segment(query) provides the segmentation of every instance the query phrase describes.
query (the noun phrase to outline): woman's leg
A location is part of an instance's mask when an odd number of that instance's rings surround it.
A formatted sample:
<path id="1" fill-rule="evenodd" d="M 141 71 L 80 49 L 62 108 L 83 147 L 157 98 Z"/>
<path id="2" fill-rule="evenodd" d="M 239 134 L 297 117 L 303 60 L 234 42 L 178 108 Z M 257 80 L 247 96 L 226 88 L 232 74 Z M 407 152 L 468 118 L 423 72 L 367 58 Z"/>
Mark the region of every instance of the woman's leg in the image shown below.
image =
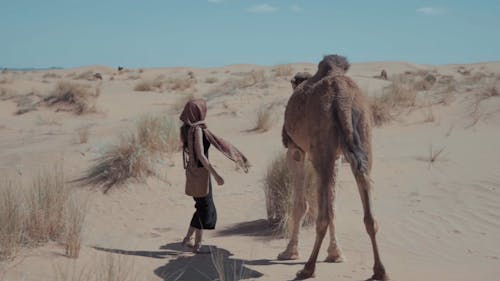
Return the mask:
<path id="1" fill-rule="evenodd" d="M 199 253 L 201 248 L 202 239 L 203 231 L 202 229 L 196 229 L 195 232 L 195 242 L 193 248 L 193 252 L 195 253 Z"/>
<path id="2" fill-rule="evenodd" d="M 194 227 L 190 226 L 184 239 L 183 240 L 182 245 L 190 247 L 192 247 L 194 246 L 191 241 L 192 236 L 196 229 Z"/>

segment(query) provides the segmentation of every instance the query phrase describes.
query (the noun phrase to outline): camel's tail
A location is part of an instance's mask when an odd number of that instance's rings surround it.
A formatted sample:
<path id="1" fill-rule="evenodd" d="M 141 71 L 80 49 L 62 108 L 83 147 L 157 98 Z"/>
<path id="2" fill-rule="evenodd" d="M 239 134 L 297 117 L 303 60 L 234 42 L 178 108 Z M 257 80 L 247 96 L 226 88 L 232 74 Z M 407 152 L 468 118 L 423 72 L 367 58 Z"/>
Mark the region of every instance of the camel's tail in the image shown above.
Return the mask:
<path id="1" fill-rule="evenodd" d="M 351 164 L 356 170 L 362 174 L 368 175 L 369 166 L 368 161 L 368 157 L 367 153 L 363 148 L 362 141 L 358 129 L 358 127 L 361 116 L 360 112 L 352 106 L 350 112 L 351 118 L 348 118 L 349 116 L 338 111 L 334 112 L 334 117 L 341 132 L 341 144 L 344 155 Z"/>

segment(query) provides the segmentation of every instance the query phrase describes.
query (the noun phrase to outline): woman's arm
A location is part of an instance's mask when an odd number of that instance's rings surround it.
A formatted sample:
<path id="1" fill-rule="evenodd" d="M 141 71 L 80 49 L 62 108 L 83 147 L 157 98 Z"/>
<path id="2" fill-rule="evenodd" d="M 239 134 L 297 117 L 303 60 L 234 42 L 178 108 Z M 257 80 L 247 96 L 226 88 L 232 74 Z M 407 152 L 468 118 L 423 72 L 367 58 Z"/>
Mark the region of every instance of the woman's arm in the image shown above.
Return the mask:
<path id="1" fill-rule="evenodd" d="M 217 173 L 204 154 L 203 139 L 203 134 L 201 128 L 196 128 L 195 135 L 195 152 L 197 157 L 205 168 L 213 175 L 218 185 L 223 185 L 224 181 L 222 177 Z"/>

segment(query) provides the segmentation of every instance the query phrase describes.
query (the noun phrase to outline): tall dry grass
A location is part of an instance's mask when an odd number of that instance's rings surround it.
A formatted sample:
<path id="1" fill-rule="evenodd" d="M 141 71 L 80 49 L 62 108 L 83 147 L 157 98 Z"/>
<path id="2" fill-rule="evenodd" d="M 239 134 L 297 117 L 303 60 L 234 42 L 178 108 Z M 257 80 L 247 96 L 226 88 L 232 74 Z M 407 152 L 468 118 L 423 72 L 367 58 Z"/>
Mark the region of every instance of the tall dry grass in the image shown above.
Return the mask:
<path id="1" fill-rule="evenodd" d="M 104 193 L 108 192 L 113 186 L 118 186 L 123 184 L 129 179 L 143 180 L 148 176 L 158 174 L 156 168 L 157 164 L 162 162 L 162 157 L 167 157 L 173 153 L 180 150 L 180 143 L 178 133 L 178 125 L 168 115 L 157 115 L 148 115 L 141 117 L 136 126 L 135 131 L 121 135 L 118 145 L 113 145 L 108 147 L 101 156 L 94 160 L 94 164 L 83 174 L 85 175 L 75 181 L 81 184 L 96 186 L 102 188 Z"/>
<path id="2" fill-rule="evenodd" d="M 171 91 L 184 91 L 193 88 L 196 83 L 196 79 L 189 77 L 181 77 L 171 78 L 165 79 L 163 75 L 161 75 L 152 80 L 143 80 L 138 83 L 134 88 L 135 91 L 154 91 L 158 92 Z"/>
<path id="3" fill-rule="evenodd" d="M 275 77 L 288 77 L 294 74 L 292 65 L 288 64 L 282 64 L 284 65 L 279 65 L 274 67 L 272 70 L 274 73 Z"/>
<path id="4" fill-rule="evenodd" d="M 24 221 L 25 212 L 24 211 L 24 199 L 20 191 L 19 186 L 3 178 L 0 184 L 0 252 L 0 261 L 3 260 L 9 259 L 15 256 L 20 246 L 23 237 Z"/>
<path id="5" fill-rule="evenodd" d="M 264 190 L 266 199 L 267 219 L 275 228 L 276 234 L 287 236 L 291 228 L 291 220 L 293 208 L 293 192 L 291 182 L 291 177 L 286 162 L 286 155 L 282 153 L 275 157 L 269 165 L 264 180 Z M 306 173 L 305 185 L 306 191 L 306 199 L 308 204 L 308 208 L 304 220 L 304 224 L 309 225 L 316 219 L 317 213 L 317 203 L 316 180 L 315 173 L 310 163 L 306 161 L 305 169 Z"/>
<path id="6" fill-rule="evenodd" d="M 80 84 L 68 81 L 59 81 L 51 93 L 43 99 L 43 102 L 50 107 L 55 106 L 57 107 L 57 111 L 66 111 L 73 112 L 76 114 L 82 114 L 96 112 L 96 101 L 100 93 L 99 88 L 94 88 L 90 85 Z"/>
<path id="7" fill-rule="evenodd" d="M 79 257 L 82 239 L 82 233 L 86 215 L 87 211 L 87 200 L 79 197 L 73 193 L 66 202 L 65 207 L 65 217 L 64 215 L 65 226 L 61 241 L 65 248 L 65 252 L 67 257 L 75 258 Z"/>
<path id="8" fill-rule="evenodd" d="M 265 132 L 266 132 L 270 130 L 276 122 L 276 119 L 273 110 L 273 108 L 269 106 L 263 106 L 258 110 L 256 120 L 256 124 L 254 128 L 250 131 Z"/>
<path id="9" fill-rule="evenodd" d="M 67 245 L 70 240 L 66 234 L 70 229 L 74 236 L 70 239 L 75 239 L 81 232 L 83 221 L 74 219 L 77 213 L 80 217 L 84 217 L 85 209 L 73 207 L 69 203 L 70 193 L 68 188 L 65 184 L 64 174 L 61 166 L 55 166 L 52 170 L 46 169 L 41 171 L 34 177 L 30 186 L 23 186 L 17 183 L 5 181 L 0 185 L 0 232 L 0 260 L 11 259 L 15 256 L 19 248 L 39 246 L 49 241 L 57 241 Z M 80 242 L 72 245 L 71 254 L 78 253 L 80 246 Z M 80 198 L 75 197 L 73 204 L 79 204 Z"/>

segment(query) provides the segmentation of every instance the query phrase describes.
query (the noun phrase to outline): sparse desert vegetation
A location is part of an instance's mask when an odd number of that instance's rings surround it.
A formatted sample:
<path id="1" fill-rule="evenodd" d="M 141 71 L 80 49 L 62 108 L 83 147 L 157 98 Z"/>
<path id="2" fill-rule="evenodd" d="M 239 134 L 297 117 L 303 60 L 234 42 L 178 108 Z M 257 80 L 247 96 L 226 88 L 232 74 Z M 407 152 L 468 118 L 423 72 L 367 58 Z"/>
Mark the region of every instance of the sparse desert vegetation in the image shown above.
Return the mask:
<path id="1" fill-rule="evenodd" d="M 168 155 L 180 149 L 180 145 L 178 137 L 178 125 L 167 115 L 146 115 L 139 120 L 134 131 L 122 134 L 118 144 L 109 146 L 102 154 L 101 156 L 94 160 L 94 164 L 85 172 L 84 176 L 76 181 L 82 184 L 101 187 L 104 193 L 108 192 L 112 187 L 121 185 L 131 178 L 141 180 L 148 176 L 157 173 L 155 166 L 161 158 L 161 156 Z"/>
<path id="2" fill-rule="evenodd" d="M 158 92 L 171 91 L 184 91 L 193 88 L 196 83 L 195 79 L 189 77 L 185 77 L 171 78 L 165 79 L 163 75 L 159 75 L 159 76 L 152 80 L 143 80 L 138 83 L 134 88 L 135 91 L 154 91 Z"/>
<path id="3" fill-rule="evenodd" d="M 100 90 L 89 85 L 82 84 L 66 81 L 59 81 L 52 92 L 43 99 L 43 103 L 50 107 L 57 107 L 56 111 L 68 111 L 79 115 L 89 113 L 96 112 L 96 100 L 100 94 Z"/>
<path id="4" fill-rule="evenodd" d="M 293 68 L 292 66 L 288 64 L 283 64 L 285 65 L 279 65 L 273 68 L 273 70 L 275 77 L 288 77 L 293 75 Z"/>
<path id="5" fill-rule="evenodd" d="M 273 107 L 264 105 L 265 106 L 261 106 L 259 110 L 257 111 L 256 124 L 254 128 L 250 131 L 265 132 L 266 132 L 270 130 L 273 126 L 276 121 L 277 121 L 275 116 L 274 113 Z"/>
<path id="6" fill-rule="evenodd" d="M 287 236 L 289 233 L 292 213 L 293 199 L 293 192 L 291 184 L 291 179 L 286 162 L 286 157 L 285 153 L 280 153 L 272 160 L 267 169 L 264 179 L 264 190 L 266 198 L 267 220 L 274 226 L 276 234 Z M 317 209 L 317 205 L 316 188 L 315 184 L 316 178 L 312 165 L 307 161 L 306 166 L 306 178 L 305 182 L 306 190 L 306 199 L 308 204 L 308 208 L 304 220 L 304 224 L 309 225 L 316 219 Z"/>
<path id="7" fill-rule="evenodd" d="M 73 208 L 69 205 L 70 191 L 66 185 L 63 171 L 60 166 L 56 166 L 51 170 L 43 170 L 33 178 L 31 186 L 22 186 L 17 182 L 8 180 L 4 178 L 0 185 L 0 222 L 2 226 L 0 230 L 0 260 L 13 259 L 20 247 L 30 247 L 42 245 L 49 241 L 58 241 L 65 245 L 79 237 L 84 221 L 85 209 L 79 208 Z M 79 252 L 80 244 L 72 244 L 72 254 Z M 73 204 L 80 204 L 80 198 L 74 197 Z M 64 234 L 71 230 L 73 236 L 70 238 Z M 79 219 L 75 221 L 74 217 L 78 215 Z"/>

